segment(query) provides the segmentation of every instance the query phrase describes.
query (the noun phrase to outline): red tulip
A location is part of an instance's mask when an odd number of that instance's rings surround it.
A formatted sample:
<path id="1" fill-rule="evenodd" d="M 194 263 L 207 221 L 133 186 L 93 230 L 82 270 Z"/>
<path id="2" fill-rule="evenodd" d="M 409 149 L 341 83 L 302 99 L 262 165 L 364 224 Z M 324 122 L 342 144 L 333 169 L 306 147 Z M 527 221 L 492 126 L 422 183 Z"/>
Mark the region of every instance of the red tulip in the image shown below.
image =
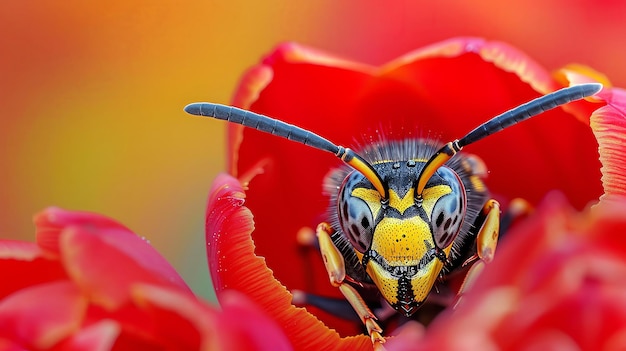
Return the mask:
<path id="1" fill-rule="evenodd" d="M 116 222 L 100 215 L 50 208 L 35 217 L 37 228 L 37 243 L 0 240 L 0 349 L 57 350 L 117 350 L 134 349 L 219 350 L 287 350 L 291 349 L 281 330 L 251 302 L 238 293 L 225 292 L 221 312 L 196 298 L 173 268 L 147 242 Z"/>
<path id="2" fill-rule="evenodd" d="M 606 86 L 598 98 L 581 101 L 556 109 L 467 147 L 467 151 L 482 157 L 490 171 L 487 183 L 494 197 L 506 207 L 509 200 L 521 196 L 536 206 L 549 191 L 559 190 L 577 210 L 597 201 L 602 194 L 624 194 L 624 159 L 619 153 L 623 145 L 626 98 L 622 90 L 611 88 L 603 77 L 589 69 L 571 66 L 551 74 L 527 56 L 506 44 L 463 38 L 443 42 L 411 53 L 381 67 L 375 67 L 342 59 L 294 44 L 283 44 L 245 75 L 235 96 L 234 104 L 310 130 L 340 145 L 356 147 L 381 138 L 429 137 L 445 141 L 456 139 L 491 117 L 543 94 L 584 80 L 601 81 Z M 335 347 L 370 348 L 366 336 L 344 339 L 317 321 L 318 317 L 345 336 L 359 334 L 359 326 L 349 326 L 314 308 L 309 308 L 313 315 L 290 304 L 291 297 L 287 290 L 299 289 L 327 296 L 342 296 L 330 284 L 319 253 L 302 251 L 296 235 L 302 229 L 313 228 L 324 219 L 329 200 L 322 195 L 322 179 L 332 168 L 342 165 L 332 155 L 232 123 L 229 127 L 229 174 L 215 179 L 207 213 L 207 238 L 209 263 L 216 290 L 231 288 L 243 292 L 280 323 L 296 349 Z"/>

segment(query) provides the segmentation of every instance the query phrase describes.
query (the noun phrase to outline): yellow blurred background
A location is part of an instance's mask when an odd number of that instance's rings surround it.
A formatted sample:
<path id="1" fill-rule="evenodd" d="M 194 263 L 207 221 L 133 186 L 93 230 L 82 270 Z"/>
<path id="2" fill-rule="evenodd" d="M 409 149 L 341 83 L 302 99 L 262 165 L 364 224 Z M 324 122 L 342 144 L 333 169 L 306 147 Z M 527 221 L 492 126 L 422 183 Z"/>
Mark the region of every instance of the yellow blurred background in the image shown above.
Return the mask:
<path id="1" fill-rule="evenodd" d="M 280 41 L 296 41 L 368 63 L 380 64 L 417 47 L 454 36 L 478 36 L 505 41 L 521 48 L 551 70 L 571 62 L 586 63 L 607 74 L 617 86 L 626 86 L 626 20 L 626 1 L 554 0 L 484 0 L 402 1 L 365 0 L 173 1 L 120 0 L 87 2 L 42 0 L 38 1 L 5 1 L 0 16 L 0 238 L 34 240 L 31 215 L 50 205 L 98 212 L 116 219 L 147 238 L 179 271 L 197 293 L 212 298 L 204 251 L 204 206 L 212 178 L 224 168 L 224 123 L 186 116 L 181 107 L 197 100 L 228 103 L 241 74 Z"/>

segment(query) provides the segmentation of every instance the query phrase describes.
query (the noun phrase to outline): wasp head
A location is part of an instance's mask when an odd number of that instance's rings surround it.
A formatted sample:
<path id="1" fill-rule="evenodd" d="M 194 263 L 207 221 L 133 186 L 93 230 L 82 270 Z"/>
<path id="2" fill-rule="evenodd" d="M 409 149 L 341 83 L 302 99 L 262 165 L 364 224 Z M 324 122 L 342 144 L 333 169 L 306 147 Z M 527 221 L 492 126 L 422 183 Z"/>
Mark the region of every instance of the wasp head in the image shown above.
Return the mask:
<path id="1" fill-rule="evenodd" d="M 337 201 L 339 222 L 344 234 L 352 245 L 365 270 L 386 300 L 395 309 L 408 316 L 412 315 L 427 297 L 447 260 L 453 243 L 460 230 L 464 217 L 466 205 L 465 189 L 458 175 L 451 169 L 445 166 L 439 168 L 428 181 L 420 197 L 416 193 L 416 181 L 424 165 L 424 161 L 410 160 L 402 162 L 380 162 L 372 165 L 383 181 L 388 190 L 389 198 L 384 198 L 364 175 L 356 171 L 349 174 L 342 183 Z"/>

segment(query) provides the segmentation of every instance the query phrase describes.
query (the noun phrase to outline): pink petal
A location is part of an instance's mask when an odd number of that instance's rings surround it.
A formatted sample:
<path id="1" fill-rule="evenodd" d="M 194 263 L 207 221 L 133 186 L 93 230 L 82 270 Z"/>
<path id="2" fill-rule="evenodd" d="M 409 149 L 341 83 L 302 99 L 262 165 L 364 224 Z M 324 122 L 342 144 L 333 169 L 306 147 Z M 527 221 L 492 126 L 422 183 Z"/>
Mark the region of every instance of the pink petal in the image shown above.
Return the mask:
<path id="1" fill-rule="evenodd" d="M 55 254 L 59 254 L 59 236 L 61 231 L 65 228 L 71 226 L 81 226 L 86 225 L 101 229 L 110 228 L 116 228 L 124 230 L 128 230 L 126 227 L 107 217 L 95 213 L 80 211 L 70 211 L 55 207 L 50 207 L 34 216 L 34 221 L 36 226 L 37 244 L 43 249 Z"/>
<path id="2" fill-rule="evenodd" d="M 55 348 L 55 350 L 72 351 L 105 351 L 112 350 L 120 333 L 120 328 L 119 324 L 112 320 L 106 320 L 106 319 L 83 328 L 64 341 Z"/>
<path id="3" fill-rule="evenodd" d="M 143 282 L 172 287 L 192 295 L 190 290 L 182 279 L 174 269 L 146 240 L 139 237 L 120 226 L 113 226 L 102 228 L 96 226 L 84 225 L 72 226 L 63 230 L 59 240 L 63 264 L 72 278 L 94 302 L 110 309 L 114 309 L 125 303 L 129 297 L 130 287 L 134 284 Z"/>
<path id="4" fill-rule="evenodd" d="M 622 196 L 626 196 L 626 91 L 618 88 L 610 89 L 610 95 L 603 96 L 607 104 L 592 114 L 591 119 L 591 126 L 599 144 L 600 160 L 602 164 L 602 181 L 605 195 L 603 197 L 614 195 Z"/>
<path id="5" fill-rule="evenodd" d="M 38 285 L 23 289 L 7 297 L 0 301 L 0 338 L 6 338 L 21 344 L 28 348 L 47 349 L 67 337 L 78 329 L 86 311 L 87 303 L 76 286 L 69 282 L 58 282 Z"/>

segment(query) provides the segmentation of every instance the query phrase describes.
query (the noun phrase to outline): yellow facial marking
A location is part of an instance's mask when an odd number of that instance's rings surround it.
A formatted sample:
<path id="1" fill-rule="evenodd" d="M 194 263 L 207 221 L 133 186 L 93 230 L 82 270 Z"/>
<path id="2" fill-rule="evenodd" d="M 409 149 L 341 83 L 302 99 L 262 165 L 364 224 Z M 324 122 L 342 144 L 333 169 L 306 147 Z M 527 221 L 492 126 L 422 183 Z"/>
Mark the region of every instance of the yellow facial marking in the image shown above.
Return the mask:
<path id="1" fill-rule="evenodd" d="M 443 263 L 437 259 L 433 259 L 427 266 L 423 268 L 424 274 L 418 274 L 411 279 L 411 283 L 413 291 L 415 297 L 415 301 L 422 302 L 426 299 L 432 288 L 440 272 L 443 267 Z"/>
<path id="2" fill-rule="evenodd" d="M 427 215 L 430 217 L 434 205 L 439 198 L 451 192 L 450 186 L 445 185 L 439 185 L 424 189 L 423 197 L 423 201 L 422 205 L 426 211 Z M 374 217 L 375 219 L 381 208 L 380 202 L 381 198 L 380 194 L 375 189 L 357 188 L 352 191 L 351 195 L 365 201 L 371 208 Z M 392 189 L 389 190 L 389 206 L 390 206 L 396 209 L 402 214 L 410 207 L 415 204 L 414 193 L 415 189 L 411 188 L 402 198 Z"/>
<path id="3" fill-rule="evenodd" d="M 391 218 L 387 217 L 382 219 L 376 227 L 371 248 L 383 257 L 391 266 L 406 266 L 417 265 L 428 250 L 425 243 L 428 242 L 433 248 L 434 245 L 428 224 L 423 221 L 418 215 L 407 219 Z"/>
<path id="4" fill-rule="evenodd" d="M 443 266 L 441 261 L 434 259 L 420 270 L 410 279 L 415 301 L 419 302 L 423 302 L 426 298 L 431 290 Z M 398 303 L 398 278 L 382 268 L 379 264 L 373 261 L 369 261 L 367 265 L 366 270 L 385 299 L 392 304 Z"/>
<path id="5" fill-rule="evenodd" d="M 415 204 L 414 193 L 414 188 L 410 188 L 403 198 L 400 198 L 398 194 L 394 190 L 390 189 L 389 192 L 389 206 L 390 206 L 398 210 L 400 214 L 404 214 L 407 209 Z"/>
<path id="6" fill-rule="evenodd" d="M 435 185 L 437 186 L 430 187 L 425 189 L 422 195 L 423 199 L 422 205 L 428 216 L 431 217 L 434 206 L 437 200 L 443 196 L 452 192 L 451 188 L 446 185 Z"/>

